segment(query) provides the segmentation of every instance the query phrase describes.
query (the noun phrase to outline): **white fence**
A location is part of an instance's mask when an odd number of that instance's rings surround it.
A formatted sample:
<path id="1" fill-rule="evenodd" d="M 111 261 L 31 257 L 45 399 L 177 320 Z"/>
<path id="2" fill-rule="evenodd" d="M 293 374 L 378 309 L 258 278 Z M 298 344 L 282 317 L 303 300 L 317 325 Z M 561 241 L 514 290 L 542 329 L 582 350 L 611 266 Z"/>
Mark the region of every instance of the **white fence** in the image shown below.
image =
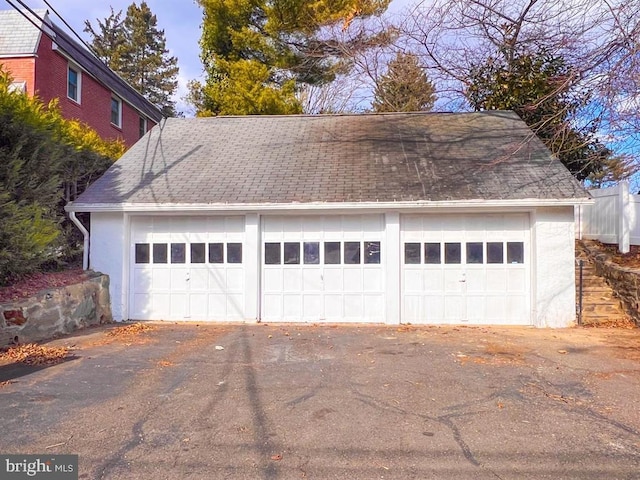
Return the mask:
<path id="1" fill-rule="evenodd" d="M 576 208 L 576 231 L 578 238 L 598 240 L 608 244 L 617 244 L 620 251 L 626 254 L 630 249 L 630 245 L 640 245 L 640 195 L 633 195 L 629 193 L 629 186 L 627 182 L 623 182 L 611 188 L 590 190 L 590 194 L 594 197 L 595 203 L 591 205 L 581 205 Z"/>

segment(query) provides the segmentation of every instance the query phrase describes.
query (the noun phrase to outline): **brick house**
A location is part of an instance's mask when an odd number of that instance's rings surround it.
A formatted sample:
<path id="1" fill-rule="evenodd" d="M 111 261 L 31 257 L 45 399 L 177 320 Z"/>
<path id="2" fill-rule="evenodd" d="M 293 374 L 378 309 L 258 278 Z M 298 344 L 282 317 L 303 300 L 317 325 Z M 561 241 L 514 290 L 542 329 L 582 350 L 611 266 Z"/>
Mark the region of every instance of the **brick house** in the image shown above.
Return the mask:
<path id="1" fill-rule="evenodd" d="M 79 120 L 91 126 L 103 139 L 121 139 L 129 148 L 162 118 L 161 111 L 80 44 L 50 21 L 47 10 L 36 10 L 32 13 L 13 10 L 2 10 L 0 14 L 0 65 L 12 75 L 14 87 L 30 95 L 37 95 L 45 104 L 57 98 L 63 117 Z"/>

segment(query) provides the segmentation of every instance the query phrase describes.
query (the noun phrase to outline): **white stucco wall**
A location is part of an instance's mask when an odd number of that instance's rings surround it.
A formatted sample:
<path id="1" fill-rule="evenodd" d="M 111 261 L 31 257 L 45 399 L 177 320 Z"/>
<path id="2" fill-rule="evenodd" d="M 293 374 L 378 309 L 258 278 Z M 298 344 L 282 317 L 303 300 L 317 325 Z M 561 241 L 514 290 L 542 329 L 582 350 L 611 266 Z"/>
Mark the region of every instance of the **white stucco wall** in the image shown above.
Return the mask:
<path id="1" fill-rule="evenodd" d="M 125 259 L 125 245 L 129 244 L 125 229 L 124 213 L 91 213 L 91 232 L 89 265 L 91 269 L 107 274 L 110 278 L 110 291 L 112 312 L 114 320 L 123 321 L 125 295 L 123 291 L 123 267 Z"/>
<path id="2" fill-rule="evenodd" d="M 533 224 L 533 251 L 534 269 L 533 273 L 534 299 L 533 324 L 538 327 L 550 327 L 554 328 L 570 326 L 575 320 L 575 253 L 574 230 L 574 207 L 538 208 L 532 216 Z"/>
<path id="3" fill-rule="evenodd" d="M 531 215 L 531 323 L 538 327 L 566 327 L 575 322 L 575 289 L 574 214 L 573 207 L 537 208 Z M 90 268 L 109 275 L 113 317 L 117 322 L 126 319 L 128 314 L 127 307 L 128 282 L 124 267 L 129 263 L 129 247 L 131 240 L 128 230 L 129 220 L 124 213 L 92 213 L 91 225 Z M 387 324 L 396 324 L 400 318 L 400 270 L 401 254 L 399 215 L 395 213 L 386 214 L 385 253 L 385 286 L 386 306 L 384 316 Z M 251 214 L 246 217 L 248 238 L 246 239 L 245 262 L 254 264 L 255 268 L 248 268 L 245 274 L 245 307 L 248 320 L 257 318 L 259 309 L 260 247 L 260 221 L 258 215 Z"/>

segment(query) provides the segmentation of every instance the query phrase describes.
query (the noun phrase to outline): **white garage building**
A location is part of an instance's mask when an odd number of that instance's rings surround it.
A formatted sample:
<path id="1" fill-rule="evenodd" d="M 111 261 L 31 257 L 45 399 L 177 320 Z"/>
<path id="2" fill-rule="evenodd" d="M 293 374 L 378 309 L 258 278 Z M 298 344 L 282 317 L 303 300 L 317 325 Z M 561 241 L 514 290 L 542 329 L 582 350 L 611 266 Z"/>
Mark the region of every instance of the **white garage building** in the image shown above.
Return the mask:
<path id="1" fill-rule="evenodd" d="M 574 205 L 590 201 L 588 195 L 515 114 L 506 112 L 458 114 L 426 113 L 359 115 L 225 117 L 192 119 L 171 119 L 153 129 L 66 209 L 71 213 L 90 212 L 90 267 L 110 275 L 113 314 L 116 319 L 220 321 L 413 323 L 418 324 L 506 324 L 563 327 L 575 320 L 574 255 Z"/>

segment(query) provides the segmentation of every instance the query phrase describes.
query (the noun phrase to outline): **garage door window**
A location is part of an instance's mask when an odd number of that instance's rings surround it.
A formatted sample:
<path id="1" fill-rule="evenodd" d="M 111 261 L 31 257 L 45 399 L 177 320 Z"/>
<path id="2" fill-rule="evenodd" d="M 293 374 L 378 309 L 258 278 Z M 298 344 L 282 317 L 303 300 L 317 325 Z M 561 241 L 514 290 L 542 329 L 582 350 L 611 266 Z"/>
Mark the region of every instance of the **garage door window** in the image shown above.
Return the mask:
<path id="1" fill-rule="evenodd" d="M 149 263 L 149 244 L 135 244 L 135 264 L 142 264 Z"/>
<path id="2" fill-rule="evenodd" d="M 265 243 L 265 265 L 275 265 L 281 263 L 281 258 L 280 243 Z"/>
<path id="3" fill-rule="evenodd" d="M 360 264 L 360 242 L 344 242 L 344 264 Z"/>
<path id="4" fill-rule="evenodd" d="M 205 243 L 194 243 L 190 245 L 191 263 L 197 264 L 201 263 L 205 263 L 206 258 L 205 255 Z"/>
<path id="5" fill-rule="evenodd" d="M 291 242 L 284 242 L 284 264 L 300 264 L 300 244 L 296 242 L 295 243 Z"/>
<path id="6" fill-rule="evenodd" d="M 523 242 L 507 242 L 507 263 L 512 264 L 520 264 L 524 263 L 524 246 Z"/>
<path id="7" fill-rule="evenodd" d="M 404 264 L 421 264 L 421 243 L 404 243 Z"/>
<path id="8" fill-rule="evenodd" d="M 445 243 L 445 264 L 461 264 L 461 243 Z"/>
<path id="9" fill-rule="evenodd" d="M 209 243 L 208 249 L 209 263 L 215 264 L 219 264 L 224 263 L 224 243 Z"/>
<path id="10" fill-rule="evenodd" d="M 180 264 L 185 263 L 186 259 L 185 255 L 186 251 L 186 243 L 171 243 L 171 264 Z"/>
<path id="11" fill-rule="evenodd" d="M 324 264 L 341 264 L 341 259 L 340 255 L 341 251 L 340 246 L 340 242 L 324 242 Z"/>
<path id="12" fill-rule="evenodd" d="M 524 264 L 524 242 L 468 242 L 464 246 L 466 264 L 491 264 Z M 444 243 L 444 264 L 461 264 L 463 243 L 454 242 Z M 440 264 L 442 259 L 441 252 L 441 244 L 437 242 L 425 242 L 424 247 L 424 264 Z M 421 243 L 407 242 L 404 246 L 404 264 L 421 264 Z M 369 244 L 377 244 L 372 249 L 379 249 L 379 242 L 365 242 L 365 248 L 369 248 Z M 367 261 L 368 253 L 364 263 L 374 263 Z M 505 243 L 506 243 L 506 263 L 505 260 Z M 375 263 L 379 263 L 378 256 Z"/>
<path id="13" fill-rule="evenodd" d="M 503 242 L 487 242 L 487 264 L 502 264 L 504 260 L 503 247 Z"/>
<path id="14" fill-rule="evenodd" d="M 380 264 L 380 242 L 364 242 L 364 264 Z"/>
<path id="15" fill-rule="evenodd" d="M 303 246 L 304 264 L 320 264 L 320 246 L 319 242 L 304 242 Z"/>
<path id="16" fill-rule="evenodd" d="M 467 264 L 480 264 L 484 263 L 483 250 L 483 242 L 471 242 L 466 244 L 466 260 Z"/>
<path id="17" fill-rule="evenodd" d="M 168 261 L 168 247 L 166 243 L 160 244 L 153 244 L 153 264 L 166 264 Z"/>
<path id="18" fill-rule="evenodd" d="M 238 264 L 242 263 L 242 243 L 227 243 L 227 263 L 232 264 Z"/>
<path id="19" fill-rule="evenodd" d="M 425 264 L 441 264 L 441 247 L 440 243 L 425 243 L 425 250 L 424 248 L 425 256 Z"/>

